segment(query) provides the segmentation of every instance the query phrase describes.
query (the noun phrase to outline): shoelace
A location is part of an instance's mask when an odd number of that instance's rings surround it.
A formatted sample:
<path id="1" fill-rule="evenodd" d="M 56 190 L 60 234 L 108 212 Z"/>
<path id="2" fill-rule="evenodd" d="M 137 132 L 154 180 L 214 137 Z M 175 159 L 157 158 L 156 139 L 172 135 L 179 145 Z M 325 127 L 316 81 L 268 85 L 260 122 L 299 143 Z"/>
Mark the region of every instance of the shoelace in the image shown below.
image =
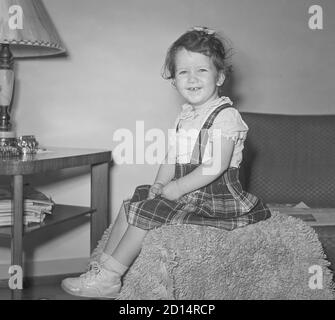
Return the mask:
<path id="1" fill-rule="evenodd" d="M 90 278 L 94 277 L 98 276 L 101 272 L 101 265 L 100 263 L 96 261 L 91 261 L 89 265 L 89 270 L 85 273 L 79 276 L 86 279 L 92 279 Z"/>

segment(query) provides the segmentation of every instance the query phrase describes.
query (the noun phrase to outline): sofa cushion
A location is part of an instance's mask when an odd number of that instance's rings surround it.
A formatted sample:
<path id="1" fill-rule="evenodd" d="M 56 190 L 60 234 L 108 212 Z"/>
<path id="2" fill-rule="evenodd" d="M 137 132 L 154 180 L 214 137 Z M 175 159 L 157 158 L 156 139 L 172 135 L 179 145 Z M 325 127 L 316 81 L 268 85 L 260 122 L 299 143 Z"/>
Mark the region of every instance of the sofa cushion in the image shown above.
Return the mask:
<path id="1" fill-rule="evenodd" d="M 335 115 L 292 115 L 264 114 L 241 112 L 243 118 L 249 127 L 249 131 L 244 150 L 244 157 L 241 168 L 240 178 L 246 190 L 258 196 L 266 203 L 297 203 L 302 201 L 311 207 L 335 207 Z"/>

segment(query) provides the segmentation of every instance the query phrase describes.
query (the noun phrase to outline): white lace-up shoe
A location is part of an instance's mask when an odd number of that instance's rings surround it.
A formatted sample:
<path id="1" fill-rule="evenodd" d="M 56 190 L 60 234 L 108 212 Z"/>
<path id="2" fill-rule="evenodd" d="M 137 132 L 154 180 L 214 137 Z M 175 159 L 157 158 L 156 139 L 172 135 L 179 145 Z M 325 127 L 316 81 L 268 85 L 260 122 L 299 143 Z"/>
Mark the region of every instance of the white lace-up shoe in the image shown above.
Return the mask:
<path id="1" fill-rule="evenodd" d="M 120 291 L 121 286 L 121 282 L 120 275 L 117 273 L 103 268 L 99 262 L 94 261 L 90 265 L 90 270 L 75 278 L 67 278 L 62 281 L 61 286 L 66 292 L 72 295 L 84 297 L 96 298 L 109 299 L 115 298 Z"/>

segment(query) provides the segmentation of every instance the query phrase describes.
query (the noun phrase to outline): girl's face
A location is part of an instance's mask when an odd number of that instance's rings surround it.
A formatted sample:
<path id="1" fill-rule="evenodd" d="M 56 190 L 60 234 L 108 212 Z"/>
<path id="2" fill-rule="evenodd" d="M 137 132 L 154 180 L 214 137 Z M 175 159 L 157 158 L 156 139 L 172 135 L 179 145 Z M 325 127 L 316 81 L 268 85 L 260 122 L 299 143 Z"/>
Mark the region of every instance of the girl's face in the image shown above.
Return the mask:
<path id="1" fill-rule="evenodd" d="M 218 98 L 218 87 L 222 85 L 225 78 L 223 72 L 217 72 L 216 68 L 210 58 L 203 54 L 189 51 L 183 48 L 176 53 L 175 60 L 175 74 L 174 83 L 177 90 L 186 101 L 193 106 L 200 106 L 209 101 Z"/>

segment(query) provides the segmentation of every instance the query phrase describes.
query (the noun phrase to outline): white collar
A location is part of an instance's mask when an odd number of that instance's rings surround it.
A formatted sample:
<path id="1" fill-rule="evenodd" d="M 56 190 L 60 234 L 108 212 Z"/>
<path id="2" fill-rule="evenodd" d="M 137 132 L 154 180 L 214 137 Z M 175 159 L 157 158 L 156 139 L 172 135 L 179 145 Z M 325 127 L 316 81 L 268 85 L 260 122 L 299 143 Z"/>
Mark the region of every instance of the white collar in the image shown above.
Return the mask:
<path id="1" fill-rule="evenodd" d="M 198 107 L 194 107 L 190 104 L 186 104 L 182 105 L 182 111 L 179 116 L 179 119 L 183 120 L 190 119 L 194 119 L 195 116 L 201 113 L 205 113 L 206 112 L 210 109 L 214 109 L 224 104 L 229 103 L 227 104 L 233 105 L 233 102 L 229 99 L 231 98 L 223 96 L 211 101 L 210 101 Z"/>

